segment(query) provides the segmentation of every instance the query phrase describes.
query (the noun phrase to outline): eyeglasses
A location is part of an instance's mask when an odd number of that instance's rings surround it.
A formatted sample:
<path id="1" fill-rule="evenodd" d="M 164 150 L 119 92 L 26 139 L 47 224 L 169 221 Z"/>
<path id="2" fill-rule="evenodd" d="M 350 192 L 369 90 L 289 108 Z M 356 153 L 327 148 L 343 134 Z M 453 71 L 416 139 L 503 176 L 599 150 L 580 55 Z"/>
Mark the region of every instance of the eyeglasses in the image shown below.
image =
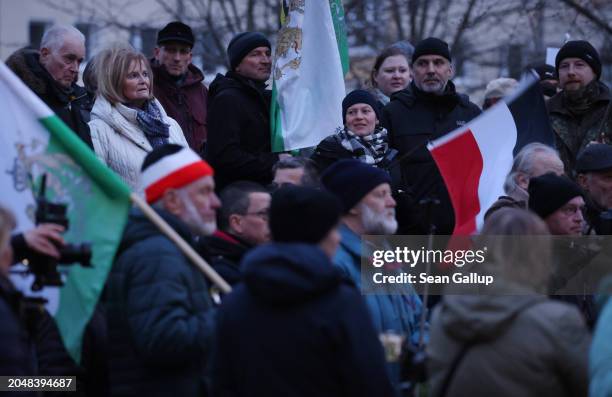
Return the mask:
<path id="1" fill-rule="evenodd" d="M 242 214 L 245 216 L 257 216 L 265 220 L 267 220 L 269 216 L 269 209 L 268 208 L 255 212 Z"/>

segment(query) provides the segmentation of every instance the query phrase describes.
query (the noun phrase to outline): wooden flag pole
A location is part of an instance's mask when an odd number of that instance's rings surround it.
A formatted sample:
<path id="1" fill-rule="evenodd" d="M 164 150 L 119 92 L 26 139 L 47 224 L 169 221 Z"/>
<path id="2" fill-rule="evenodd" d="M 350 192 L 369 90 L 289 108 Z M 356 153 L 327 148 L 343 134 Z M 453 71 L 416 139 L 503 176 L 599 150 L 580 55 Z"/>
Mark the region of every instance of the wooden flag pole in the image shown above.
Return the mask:
<path id="1" fill-rule="evenodd" d="M 205 260 L 171 227 L 167 223 L 162 217 L 158 215 L 152 207 L 142 198 L 135 193 L 131 193 L 130 197 L 132 201 L 144 214 L 150 221 L 158 227 L 160 231 L 176 244 L 183 254 L 185 254 L 189 260 L 201 270 L 207 278 L 213 282 L 223 293 L 228 293 L 232 291 L 231 287 Z"/>

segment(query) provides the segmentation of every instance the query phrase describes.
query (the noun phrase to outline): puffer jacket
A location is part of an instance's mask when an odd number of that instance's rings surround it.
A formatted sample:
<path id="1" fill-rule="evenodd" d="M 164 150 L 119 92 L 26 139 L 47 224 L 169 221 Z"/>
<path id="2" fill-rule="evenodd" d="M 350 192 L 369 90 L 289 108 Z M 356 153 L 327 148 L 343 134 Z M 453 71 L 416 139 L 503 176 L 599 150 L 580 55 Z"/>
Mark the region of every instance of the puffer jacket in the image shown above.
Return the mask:
<path id="1" fill-rule="evenodd" d="M 586 396 L 588 387 L 587 367 L 588 353 L 591 338 L 579 312 L 572 306 L 548 299 L 544 296 L 523 293 L 523 295 L 447 295 L 434 310 L 431 321 L 430 342 L 427 348 L 430 395 L 440 397 L 441 389 L 449 370 L 463 348 L 468 347 L 450 380 L 444 397 L 462 396 L 535 397 L 556 396 Z"/>
<path id="2" fill-rule="evenodd" d="M 139 127 L 136 120 L 137 111 L 120 104 L 113 105 L 102 96 L 98 96 L 93 107 L 89 124 L 91 131 L 91 136 L 95 152 L 100 159 L 115 172 L 135 191 L 140 191 L 142 187 L 138 186 L 140 170 L 145 157 L 153 149 L 144 133 Z M 159 102 L 154 100 L 160 111 L 165 123 L 170 125 L 169 132 L 169 143 L 173 143 L 188 147 L 187 142 L 178 123 L 167 115 Z"/>
<path id="3" fill-rule="evenodd" d="M 361 297 L 353 284 L 342 276 L 322 250 L 313 245 L 294 243 L 269 243 L 256 248 L 243 259 L 244 283 L 239 285 L 224 300 L 219 313 L 216 344 L 213 359 L 213 395 L 221 397 L 238 396 L 311 396 L 326 397 L 393 396 L 391 385 L 386 373 L 383 352 Z"/>
<path id="4" fill-rule="evenodd" d="M 206 396 L 206 367 L 214 329 L 214 311 L 203 274 L 187 260 L 175 244 L 165 236 L 138 210 L 133 209 L 130 215 L 118 253 L 109 275 L 103 297 L 103 301 L 106 309 L 109 334 L 109 365 L 111 396 Z M 157 211 L 188 243 L 193 240 L 185 224 L 172 215 L 164 211 Z"/>
<path id="5" fill-rule="evenodd" d="M 187 72 L 181 82 L 177 82 L 166 70 L 167 69 L 153 58 L 151 65 L 154 76 L 154 90 L 155 96 L 163 106 L 168 115 L 177 121 L 181 128 L 190 147 L 196 152 L 200 152 L 207 136 L 206 115 L 207 110 L 208 90 L 203 83 L 204 77 L 203 72 L 193 64 L 189 64 Z"/>

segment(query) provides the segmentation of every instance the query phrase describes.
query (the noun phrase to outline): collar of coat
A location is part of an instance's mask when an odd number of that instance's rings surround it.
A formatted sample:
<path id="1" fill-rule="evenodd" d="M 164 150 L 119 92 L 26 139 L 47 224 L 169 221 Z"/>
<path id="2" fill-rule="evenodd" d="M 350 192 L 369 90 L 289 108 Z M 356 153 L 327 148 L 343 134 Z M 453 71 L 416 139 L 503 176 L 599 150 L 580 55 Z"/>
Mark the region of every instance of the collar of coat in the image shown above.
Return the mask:
<path id="1" fill-rule="evenodd" d="M 420 100 L 420 96 L 433 96 L 433 94 L 422 93 L 416 86 L 413 80 L 406 89 L 396 92 L 391 95 L 391 101 L 399 101 L 409 108 L 414 106 Z M 457 105 L 468 108 L 470 104 L 469 97 L 464 94 L 457 93 L 454 83 L 449 80 L 443 96 L 450 102 L 454 101 Z"/>
<path id="2" fill-rule="evenodd" d="M 150 60 L 151 67 L 154 74 L 154 83 L 165 86 L 176 87 L 176 79 L 167 72 L 166 68 L 162 65 L 154 58 Z M 184 87 L 201 84 L 204 79 L 204 75 L 202 71 L 190 62 L 187 70 L 186 75 L 179 87 Z"/>
<path id="3" fill-rule="evenodd" d="M 549 113 L 555 113 L 565 115 L 571 115 L 568 109 L 564 106 L 563 101 L 563 90 L 555 95 L 547 101 L 547 106 Z M 603 82 L 599 81 L 598 83 L 599 87 L 599 95 L 594 104 L 606 104 L 612 100 L 609 88 Z"/>
<path id="4" fill-rule="evenodd" d="M 72 84 L 71 88 L 68 92 L 60 87 L 53 79 L 46 69 L 40 64 L 39 59 L 40 53 L 36 50 L 24 48 L 13 53 L 6 61 L 7 66 L 31 89 L 40 97 L 45 97 L 51 95 L 61 102 L 67 104 L 73 101 L 87 98 L 87 92 L 75 83 Z"/>

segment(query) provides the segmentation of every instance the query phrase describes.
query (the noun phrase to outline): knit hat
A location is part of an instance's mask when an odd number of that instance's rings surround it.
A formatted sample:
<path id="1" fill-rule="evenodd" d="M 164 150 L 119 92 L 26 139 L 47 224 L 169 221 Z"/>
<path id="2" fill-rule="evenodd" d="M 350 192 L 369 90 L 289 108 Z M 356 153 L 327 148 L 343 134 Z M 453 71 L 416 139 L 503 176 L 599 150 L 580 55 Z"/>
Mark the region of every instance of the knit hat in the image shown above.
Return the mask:
<path id="1" fill-rule="evenodd" d="M 602 67 L 599 55 L 597 51 L 589 42 L 581 40 L 569 41 L 565 43 L 558 53 L 555 60 L 555 67 L 558 75 L 560 62 L 567 58 L 579 58 L 585 61 L 592 68 L 593 72 L 597 75 L 597 79 L 599 79 L 601 75 Z"/>
<path id="2" fill-rule="evenodd" d="M 583 192 L 579 186 L 568 178 L 564 176 L 559 176 L 553 173 L 549 173 L 541 176 L 530 179 L 528 188 L 529 196 L 529 208 L 543 219 L 556 211 L 568 202 L 574 198 L 580 196 L 584 197 Z"/>
<path id="3" fill-rule="evenodd" d="M 195 40 L 192 30 L 189 26 L 179 21 L 175 21 L 167 24 L 163 29 L 158 32 L 157 39 L 157 45 L 172 41 L 184 43 L 192 47 L 193 47 Z"/>
<path id="4" fill-rule="evenodd" d="M 245 56 L 254 49 L 260 47 L 266 47 L 271 49 L 271 45 L 269 41 L 262 33 L 256 32 L 243 32 L 234 36 L 227 47 L 227 53 L 230 64 L 230 69 L 233 70 L 237 67 Z"/>
<path id="5" fill-rule="evenodd" d="M 546 63 L 543 63 L 539 64 L 533 64 L 530 68 L 532 69 L 538 74 L 540 81 L 555 79 L 555 80 L 559 77 L 557 77 L 555 68 L 551 65 L 545 64 Z"/>
<path id="6" fill-rule="evenodd" d="M 342 104 L 343 123 L 345 123 L 346 115 L 348 108 L 356 104 L 362 103 L 370 105 L 376 114 L 377 119 L 380 120 L 380 110 L 376 100 L 373 95 L 364 90 L 358 89 L 351 92 L 343 99 Z"/>
<path id="7" fill-rule="evenodd" d="M 178 189 L 207 176 L 213 176 L 214 172 L 211 166 L 197 155 L 194 151 L 189 148 L 174 144 L 166 144 L 156 148 L 146 156 L 141 169 L 140 186 L 144 189 L 146 200 L 150 204 L 156 202 L 169 188 Z"/>
<path id="8" fill-rule="evenodd" d="M 342 207 L 338 199 L 331 193 L 308 187 L 289 185 L 280 188 L 273 194 L 270 207 L 269 224 L 273 240 L 279 242 L 303 242 L 315 244 L 321 241 L 339 221 Z"/>
<path id="9" fill-rule="evenodd" d="M 516 88 L 518 84 L 517 80 L 510 78 L 499 78 L 489 82 L 486 87 L 484 98 L 486 99 L 493 98 L 502 98 L 509 94 Z"/>
<path id="10" fill-rule="evenodd" d="M 321 176 L 321 184 L 329 191 L 338 197 L 342 203 L 344 213 L 348 213 L 357 203 L 371 191 L 380 185 L 386 183 L 392 183 L 388 173 L 380 169 L 357 160 L 351 159 L 344 159 L 336 162 L 327 168 Z"/>
<path id="11" fill-rule="evenodd" d="M 612 169 L 612 146 L 605 144 L 590 144 L 578 154 L 575 167 L 576 172 L 580 173 L 604 171 L 605 170 Z"/>
<path id="12" fill-rule="evenodd" d="M 423 40 L 416 45 L 414 52 L 412 56 L 412 64 L 421 56 L 426 55 L 437 55 L 441 56 L 445 58 L 451 63 L 451 57 L 449 48 L 448 44 L 444 41 L 434 37 L 430 37 Z"/>

